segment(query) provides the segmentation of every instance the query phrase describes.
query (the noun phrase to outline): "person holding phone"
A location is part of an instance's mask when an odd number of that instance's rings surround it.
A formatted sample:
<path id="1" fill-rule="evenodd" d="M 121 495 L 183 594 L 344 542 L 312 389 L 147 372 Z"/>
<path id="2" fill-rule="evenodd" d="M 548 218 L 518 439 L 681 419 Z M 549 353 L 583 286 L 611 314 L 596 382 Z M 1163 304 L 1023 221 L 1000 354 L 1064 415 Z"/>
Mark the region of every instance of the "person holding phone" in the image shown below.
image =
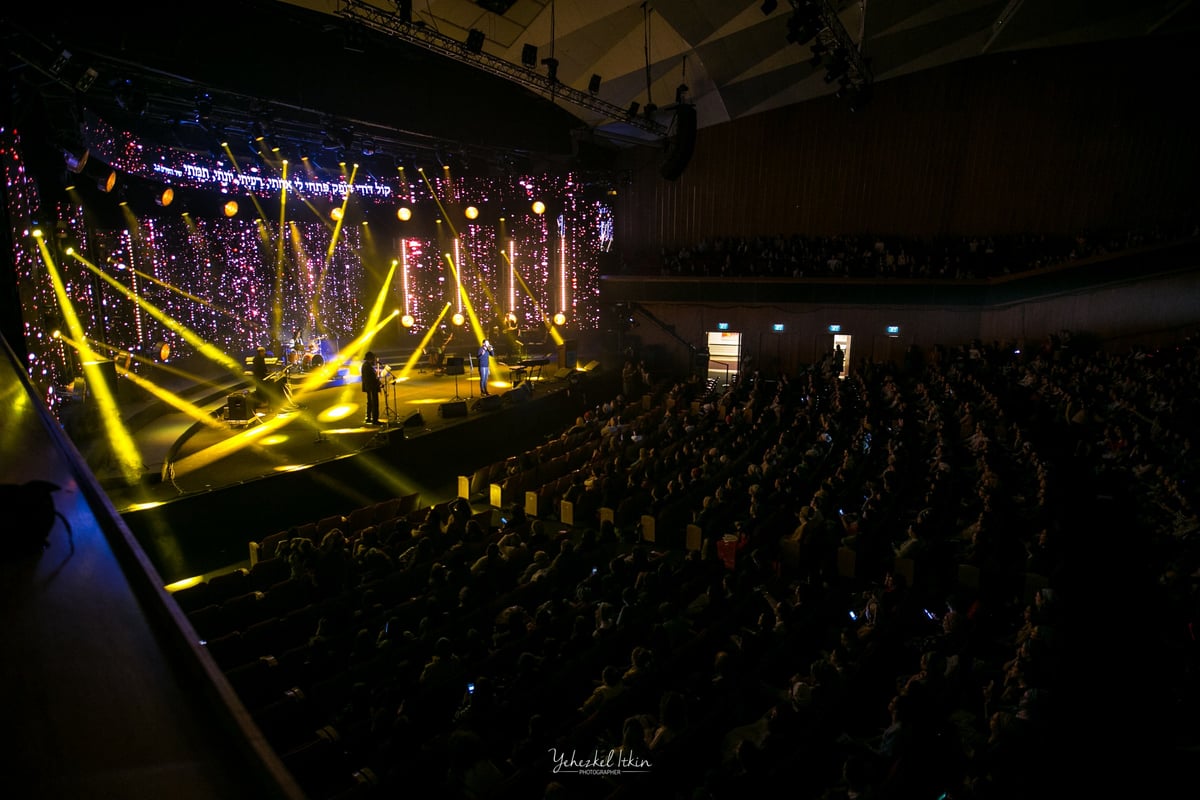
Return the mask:
<path id="1" fill-rule="evenodd" d="M 485 337 L 478 351 L 477 360 L 479 372 L 481 394 L 485 396 L 489 395 L 488 386 L 488 381 L 490 369 L 490 363 L 491 359 L 494 355 L 494 351 L 489 340 Z"/>

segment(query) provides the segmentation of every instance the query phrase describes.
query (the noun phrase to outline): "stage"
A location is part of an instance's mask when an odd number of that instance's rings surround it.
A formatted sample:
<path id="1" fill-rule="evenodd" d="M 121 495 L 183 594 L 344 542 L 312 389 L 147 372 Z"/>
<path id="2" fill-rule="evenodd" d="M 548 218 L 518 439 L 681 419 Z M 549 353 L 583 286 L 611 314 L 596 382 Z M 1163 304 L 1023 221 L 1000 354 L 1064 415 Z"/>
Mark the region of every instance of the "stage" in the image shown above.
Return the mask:
<path id="1" fill-rule="evenodd" d="M 480 397 L 479 376 L 472 369 L 456 376 L 425 367 L 399 379 L 398 362 L 381 354 L 380 362 L 391 366 L 380 400 L 380 425 L 364 424 L 365 406 L 357 364 L 330 372 L 328 379 L 312 385 L 311 375 L 288 375 L 292 401 L 280 400 L 270 406 L 256 405 L 246 381 L 181 388 L 204 413 L 204 422 L 171 408 L 131 412 L 129 430 L 142 455 L 142 475 L 135 483 L 104 462 L 93 468 L 110 498 L 167 582 L 219 570 L 247 558 L 248 544 L 276 531 L 391 497 L 420 492 L 423 506 L 453 498 L 459 476 L 542 443 L 595 403 L 619 389 L 601 383 L 609 375 L 602 370 L 557 370 L 552 362 L 524 368 L 498 362 L 490 372 L 489 397 Z"/>

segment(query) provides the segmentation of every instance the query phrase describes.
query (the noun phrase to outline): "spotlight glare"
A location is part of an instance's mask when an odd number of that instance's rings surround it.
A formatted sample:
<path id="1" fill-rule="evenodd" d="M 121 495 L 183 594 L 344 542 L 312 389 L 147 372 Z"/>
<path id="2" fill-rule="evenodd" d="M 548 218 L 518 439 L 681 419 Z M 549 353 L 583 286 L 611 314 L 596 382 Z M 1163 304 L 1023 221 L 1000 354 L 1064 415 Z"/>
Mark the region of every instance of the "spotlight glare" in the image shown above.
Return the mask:
<path id="1" fill-rule="evenodd" d="M 475 220 L 479 216 L 479 212 L 477 208 L 473 206 L 468 206 L 465 210 L 465 215 L 467 219 Z"/>
<path id="2" fill-rule="evenodd" d="M 228 200 L 224 206 L 224 212 L 227 217 L 234 217 L 238 212 L 239 207 L 237 202 L 234 200 Z"/>
<path id="3" fill-rule="evenodd" d="M 546 208 L 545 204 L 539 200 L 533 203 L 532 207 L 533 213 L 537 215 L 541 215 L 545 212 Z"/>
<path id="4" fill-rule="evenodd" d="M 565 314 L 560 311 L 555 314 L 553 320 L 555 325 L 560 326 L 564 324 L 566 320 Z"/>
<path id="5" fill-rule="evenodd" d="M 452 317 L 452 321 L 454 325 L 459 326 L 463 325 L 465 320 L 464 316 L 461 312 L 456 312 Z"/>
<path id="6" fill-rule="evenodd" d="M 402 325 L 406 328 L 410 328 L 414 326 L 415 321 L 411 314 L 405 314 L 402 316 L 401 321 Z"/>
<path id="7" fill-rule="evenodd" d="M 407 207 L 400 207 L 397 212 L 397 216 L 399 220 L 404 221 L 409 221 L 412 216 L 412 211 Z"/>

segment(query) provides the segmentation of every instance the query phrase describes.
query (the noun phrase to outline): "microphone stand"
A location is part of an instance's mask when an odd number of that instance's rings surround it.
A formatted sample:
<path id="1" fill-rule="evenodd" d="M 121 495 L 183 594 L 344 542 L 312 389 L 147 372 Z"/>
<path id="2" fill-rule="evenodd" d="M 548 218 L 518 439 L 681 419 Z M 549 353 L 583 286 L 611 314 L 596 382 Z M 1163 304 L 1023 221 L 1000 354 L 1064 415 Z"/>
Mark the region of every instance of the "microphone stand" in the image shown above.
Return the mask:
<path id="1" fill-rule="evenodd" d="M 391 398 L 388 397 L 388 391 L 384 391 L 385 408 L 386 416 L 389 422 L 394 423 L 398 422 L 398 410 L 396 407 L 396 387 L 397 381 L 392 372 L 390 365 L 383 365 L 382 370 L 382 375 L 387 379 L 391 392 Z"/>

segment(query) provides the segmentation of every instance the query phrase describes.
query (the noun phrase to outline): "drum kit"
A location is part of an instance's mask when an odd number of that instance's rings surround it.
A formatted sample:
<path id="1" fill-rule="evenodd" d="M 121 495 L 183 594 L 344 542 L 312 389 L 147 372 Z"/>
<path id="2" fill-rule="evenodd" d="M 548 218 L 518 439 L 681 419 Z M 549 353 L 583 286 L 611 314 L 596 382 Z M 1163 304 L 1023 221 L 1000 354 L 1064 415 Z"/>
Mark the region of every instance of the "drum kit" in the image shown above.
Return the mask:
<path id="1" fill-rule="evenodd" d="M 325 357 L 322 352 L 322 343 L 328 339 L 325 335 L 317 335 L 306 344 L 294 342 L 289 350 L 287 357 L 287 363 L 289 367 L 305 372 L 321 368 L 325 363 Z"/>

